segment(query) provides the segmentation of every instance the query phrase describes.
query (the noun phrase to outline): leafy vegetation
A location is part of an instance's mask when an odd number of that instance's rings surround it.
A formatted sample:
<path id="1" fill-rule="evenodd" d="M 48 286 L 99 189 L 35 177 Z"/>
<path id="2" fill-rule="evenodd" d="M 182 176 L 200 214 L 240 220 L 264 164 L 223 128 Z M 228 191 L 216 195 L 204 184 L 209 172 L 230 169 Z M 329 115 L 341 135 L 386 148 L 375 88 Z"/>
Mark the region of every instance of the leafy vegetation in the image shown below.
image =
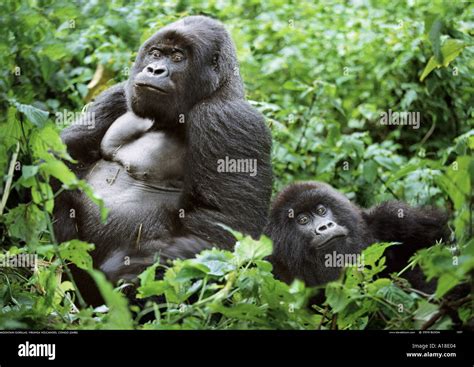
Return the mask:
<path id="1" fill-rule="evenodd" d="M 109 2 L 9 0 L 1 2 L 0 45 L 1 78 L 0 165 L 2 184 L 0 208 L 1 263 L 19 254 L 37 256 L 36 268 L 0 266 L 0 329 L 30 328 L 191 329 L 201 328 L 220 329 L 453 329 L 447 310 L 454 310 L 465 326 L 473 319 L 473 299 L 451 301 L 444 296 L 457 285 L 472 283 L 474 260 L 472 181 L 474 177 L 473 49 L 474 4 L 450 1 L 381 1 L 327 2 L 270 0 L 204 1 L 135 1 L 114 0 Z M 364 251 L 364 269 L 348 268 L 341 279 L 317 290 L 308 288 L 299 281 L 289 286 L 275 279 L 265 258 L 271 251 L 271 242 L 264 238 L 257 241 L 240 236 L 235 251 L 207 250 L 194 259 L 178 260 L 166 266 L 164 279 L 155 281 L 156 264 L 141 275 L 136 304 L 130 305 L 120 291 L 126 284 L 115 290 L 100 272 L 92 269 L 90 251 L 94 245 L 76 241 L 58 244 L 53 235 L 51 217 L 55 195 L 49 183 L 52 176 L 61 182 L 64 189 L 83 189 L 102 209 L 103 219 L 108 212 L 86 183 L 77 179 L 62 161 L 72 161 L 57 134 L 98 92 L 126 78 L 139 44 L 163 25 L 188 14 L 209 14 L 225 22 L 236 43 L 248 96 L 266 117 L 274 138 L 273 160 L 276 191 L 294 180 L 318 179 L 330 183 L 364 207 L 395 197 L 415 205 L 434 204 L 449 210 L 457 245 L 455 249 L 439 244 L 415 254 L 406 269 L 419 263 L 427 277 L 438 282 L 435 294 L 425 294 L 412 288 L 403 278 L 403 271 L 388 278 L 378 277 L 384 266 L 383 250 L 391 244 L 375 244 Z M 106 305 L 95 309 L 83 303 L 66 268 L 70 262 L 90 272 L 103 294 Z M 420 127 L 381 125 L 381 113 L 390 111 L 420 112 Z M 309 308 L 309 300 L 318 292 L 324 292 L 324 302 Z M 74 116 L 68 121 L 58 117 L 63 110 Z"/>

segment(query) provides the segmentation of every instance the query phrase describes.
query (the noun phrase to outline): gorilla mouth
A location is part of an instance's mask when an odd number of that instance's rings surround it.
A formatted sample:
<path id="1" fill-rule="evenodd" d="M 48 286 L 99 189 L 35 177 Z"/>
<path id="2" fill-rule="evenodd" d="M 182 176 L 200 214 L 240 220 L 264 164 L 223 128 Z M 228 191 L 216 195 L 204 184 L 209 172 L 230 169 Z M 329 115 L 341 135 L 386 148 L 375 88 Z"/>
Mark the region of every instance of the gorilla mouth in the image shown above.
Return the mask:
<path id="1" fill-rule="evenodd" d="M 145 88 L 154 92 L 157 92 L 163 94 L 168 94 L 168 92 L 167 91 L 156 86 L 151 84 L 143 83 L 135 83 L 135 88 Z"/>
<path id="2" fill-rule="evenodd" d="M 332 236 L 328 236 L 319 240 L 315 239 L 314 241 L 313 239 L 313 243 L 318 250 L 321 249 L 331 246 L 337 240 L 346 237 L 346 234 L 342 233 L 338 233 L 340 234 L 335 234 Z"/>

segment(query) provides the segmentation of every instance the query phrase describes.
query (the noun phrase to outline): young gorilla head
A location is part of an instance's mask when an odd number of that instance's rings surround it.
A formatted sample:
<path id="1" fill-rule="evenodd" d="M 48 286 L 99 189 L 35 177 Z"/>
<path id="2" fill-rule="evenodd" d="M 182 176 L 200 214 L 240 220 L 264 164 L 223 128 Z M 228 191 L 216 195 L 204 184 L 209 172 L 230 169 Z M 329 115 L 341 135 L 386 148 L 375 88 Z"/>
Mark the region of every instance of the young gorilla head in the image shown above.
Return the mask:
<path id="1" fill-rule="evenodd" d="M 128 103 L 134 113 L 143 118 L 156 119 L 160 125 L 176 124 L 180 120 L 180 116 L 185 114 L 197 103 L 209 97 L 221 88 L 234 97 L 244 97 L 243 88 L 239 73 L 234 73 L 237 67 L 236 53 L 231 38 L 221 23 L 208 17 L 200 16 L 190 16 L 162 28 L 143 44 L 138 53 L 127 87 Z"/>
<path id="2" fill-rule="evenodd" d="M 387 251 L 387 272 L 401 270 L 407 263 L 410 256 L 420 248 L 434 244 L 439 239 L 447 239 L 446 215 L 435 209 L 427 208 L 413 208 L 402 202 L 387 202 L 365 211 L 352 203 L 344 196 L 326 184 L 318 182 L 291 184 L 276 197 L 271 210 L 269 222 L 265 231 L 274 242 L 274 250 L 271 259 L 274 265 L 276 274 L 283 280 L 289 282 L 296 278 L 302 279 L 310 286 L 319 285 L 337 279 L 342 269 L 336 261 L 326 261 L 335 255 L 356 255 L 372 243 L 386 241 L 402 242 L 402 246 L 394 246 Z"/>

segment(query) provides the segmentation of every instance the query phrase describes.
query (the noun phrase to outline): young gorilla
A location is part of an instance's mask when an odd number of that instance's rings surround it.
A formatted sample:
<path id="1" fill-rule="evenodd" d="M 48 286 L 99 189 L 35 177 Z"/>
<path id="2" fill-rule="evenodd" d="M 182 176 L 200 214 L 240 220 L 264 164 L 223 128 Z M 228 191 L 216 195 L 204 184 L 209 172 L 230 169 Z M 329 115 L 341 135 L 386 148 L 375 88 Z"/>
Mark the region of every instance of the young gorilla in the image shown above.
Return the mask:
<path id="1" fill-rule="evenodd" d="M 418 249 L 432 245 L 438 240 L 448 240 L 447 216 L 435 208 L 413 208 L 402 202 L 394 201 L 386 202 L 369 209 L 361 209 L 329 185 L 319 182 L 307 182 L 290 185 L 276 197 L 271 210 L 269 222 L 265 231 L 274 242 L 274 250 L 270 259 L 274 265 L 275 274 L 284 281 L 289 282 L 296 278 L 303 280 L 310 286 L 320 285 L 338 279 L 342 267 L 325 266 L 325 254 L 359 254 L 363 249 L 376 242 L 401 242 L 401 245 L 394 245 L 386 250 L 386 267 L 385 274 L 402 270 L 407 264 L 409 259 Z M 419 269 L 414 269 L 405 276 L 416 289 L 433 290 L 425 281 Z"/>
<path id="2" fill-rule="evenodd" d="M 110 210 L 107 224 L 101 224 L 98 208 L 81 192 L 64 191 L 55 202 L 55 232 L 59 242 L 77 238 L 96 244 L 93 254 L 94 266 L 103 270 L 110 280 L 133 279 L 151 263 L 158 252 L 162 260 L 191 257 L 202 250 L 214 246 L 232 249 L 235 239 L 219 223 L 256 237 L 263 232 L 270 200 L 272 175 L 270 158 L 271 136 L 261 114 L 246 101 L 233 42 L 221 23 L 208 17 L 191 16 L 164 27 L 142 45 L 128 81 L 111 88 L 101 94 L 81 119 L 61 133 L 70 155 L 80 163 L 71 167 L 78 176 L 88 182 Z M 218 160 L 226 158 L 252 160 L 258 168 L 258 173 L 252 175 L 247 172 L 218 173 Z M 86 293 L 91 289 L 91 279 L 80 279 Z"/>

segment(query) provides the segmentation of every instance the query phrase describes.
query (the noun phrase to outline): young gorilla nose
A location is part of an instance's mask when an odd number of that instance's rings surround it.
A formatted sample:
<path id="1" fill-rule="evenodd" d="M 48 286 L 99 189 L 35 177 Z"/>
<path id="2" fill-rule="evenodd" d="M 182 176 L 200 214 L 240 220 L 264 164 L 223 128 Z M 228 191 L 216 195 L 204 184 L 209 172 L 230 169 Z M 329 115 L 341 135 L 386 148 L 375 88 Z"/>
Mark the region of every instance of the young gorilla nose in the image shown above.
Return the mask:
<path id="1" fill-rule="evenodd" d="M 327 221 L 323 223 L 316 229 L 316 234 L 326 234 L 332 232 L 330 231 L 336 227 L 336 224 L 333 222 L 331 221 Z"/>
<path id="2" fill-rule="evenodd" d="M 312 241 L 312 245 L 314 245 L 317 249 L 321 249 L 325 247 L 330 245 L 334 239 L 341 239 L 347 235 L 347 229 L 332 220 L 324 218 L 315 218 L 315 229 L 314 231 L 315 235 Z"/>

